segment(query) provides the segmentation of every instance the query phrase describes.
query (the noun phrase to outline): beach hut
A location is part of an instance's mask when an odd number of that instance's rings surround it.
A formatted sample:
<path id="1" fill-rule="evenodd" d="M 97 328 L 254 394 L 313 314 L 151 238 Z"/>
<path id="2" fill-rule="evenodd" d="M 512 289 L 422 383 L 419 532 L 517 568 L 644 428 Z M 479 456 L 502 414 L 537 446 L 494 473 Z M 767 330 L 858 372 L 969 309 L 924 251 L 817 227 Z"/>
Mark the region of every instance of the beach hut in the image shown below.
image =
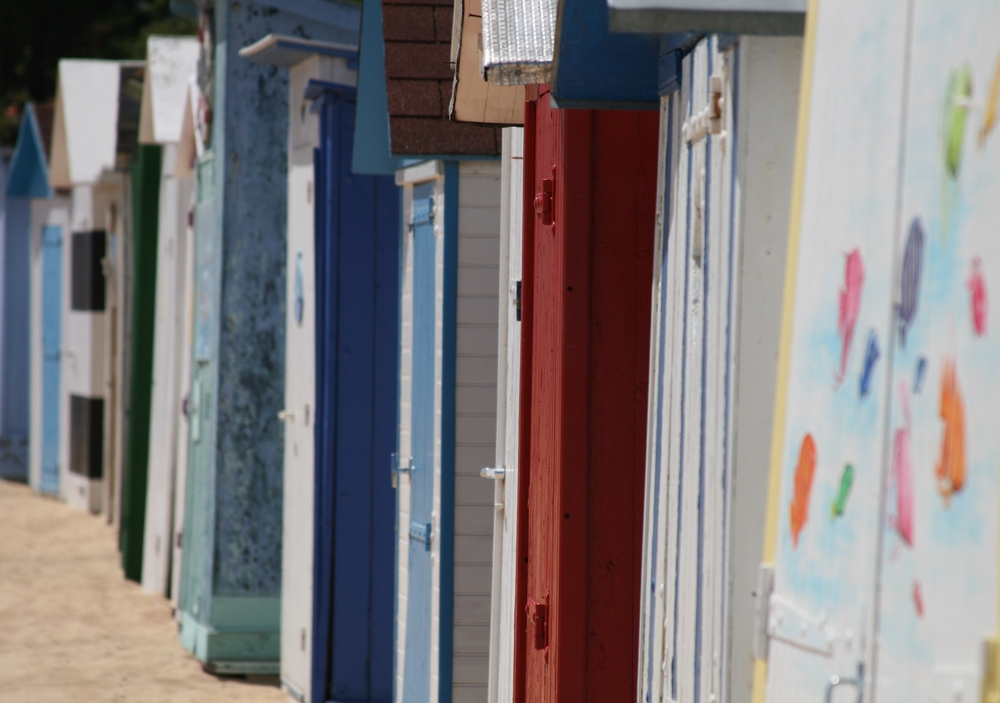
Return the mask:
<path id="1" fill-rule="evenodd" d="M 755 629 L 754 700 L 993 700 L 1000 692 L 998 676 L 998 574 L 1000 462 L 995 428 L 1000 420 L 1000 343 L 988 297 L 999 286 L 1000 254 L 993 224 L 1000 217 L 997 112 L 1000 89 L 1000 44 L 990 28 L 1000 23 L 1000 9 L 994 3 L 923 0 L 902 7 L 890 2 L 810 3 L 806 29 L 790 217 L 766 513 Z"/>
<path id="2" fill-rule="evenodd" d="M 621 30 L 672 32 L 659 37 L 660 148 L 646 461 L 643 557 L 637 694 L 640 699 L 659 700 L 707 696 L 726 701 L 750 701 L 753 672 L 753 624 L 758 575 L 757 545 L 764 522 L 767 490 L 766 466 L 769 448 L 782 301 L 781 274 L 784 269 L 802 42 L 800 35 L 804 9 L 785 3 L 766 16 L 732 7 L 695 16 L 671 0 L 632 5 L 611 1 L 611 26 Z"/>
<path id="3" fill-rule="evenodd" d="M 171 569 L 181 567 L 172 563 L 173 528 L 178 438 L 181 428 L 182 400 L 187 391 L 181 367 L 191 348 L 185 347 L 186 301 L 189 285 L 189 217 L 193 187 L 191 174 L 179 178 L 176 172 L 181 135 L 191 82 L 195 77 L 200 45 L 194 37 L 151 36 L 147 41 L 146 76 L 143 86 L 139 133 L 139 144 L 159 148 L 161 166 L 156 195 L 158 199 L 155 259 L 141 262 L 156 269 L 136 273 L 155 283 L 152 323 L 146 334 L 153 334 L 148 437 L 144 509 L 131 515 L 131 538 L 126 575 L 135 580 L 137 563 L 141 564 L 141 582 L 146 592 L 168 595 Z M 128 476 L 137 483 L 127 495 L 130 501 L 138 501 L 143 467 L 140 456 L 136 455 Z M 138 299 L 134 300 L 138 317 L 149 316 L 149 301 L 141 314 Z"/>
<path id="4" fill-rule="evenodd" d="M 14 151 L 0 160 L 2 191 L 0 195 L 0 258 L 3 284 L 0 293 L 0 477 L 27 481 L 29 472 L 30 398 L 30 323 L 32 199 L 48 198 L 52 194 L 48 184 L 46 141 L 33 104 L 25 106 Z M 51 128 L 51 109 L 46 109 L 43 116 L 48 117 L 46 126 Z"/>
<path id="5" fill-rule="evenodd" d="M 124 333 L 112 334 L 119 327 L 120 303 L 112 306 L 111 320 L 108 314 L 108 293 L 115 300 L 124 295 L 125 283 L 116 264 L 124 258 L 127 212 L 126 173 L 115 168 L 128 163 L 130 144 L 127 119 L 120 125 L 122 106 L 128 118 L 129 96 L 122 89 L 141 76 L 142 64 L 110 61 L 64 59 L 60 61 L 50 164 L 50 184 L 53 189 L 69 191 L 70 204 L 69 231 L 64 239 L 60 376 L 60 494 L 70 505 L 96 513 L 113 511 L 115 474 L 105 469 L 113 466 L 114 449 L 121 427 L 113 406 L 119 402 L 117 389 L 121 382 L 120 353 L 108 342 L 119 343 Z M 114 286 L 106 288 L 103 260 L 107 258 Z"/>
<path id="6" fill-rule="evenodd" d="M 285 406 L 279 415 L 285 423 L 281 635 L 281 682 L 294 698 L 305 701 L 350 700 L 387 701 L 391 700 L 394 527 L 395 498 L 386 466 L 395 444 L 398 300 L 399 194 L 391 175 L 356 175 L 352 171 L 358 56 L 358 48 L 271 34 L 239 52 L 252 61 L 289 68 L 286 356 L 296 361 L 285 366 Z"/>
<path id="7" fill-rule="evenodd" d="M 357 44 L 360 10 L 349 3 L 259 3 L 201 5 L 197 119 L 194 126 L 201 153 L 196 165 L 194 327 L 191 387 L 188 400 L 189 438 L 179 606 L 181 643 L 211 671 L 220 673 L 279 674 L 282 565 L 284 427 L 277 415 L 285 406 L 286 260 L 288 131 L 288 79 L 284 69 L 245 61 L 237 51 L 269 34 L 296 35 L 319 41 L 350 45 Z"/>
<path id="8" fill-rule="evenodd" d="M 500 132 L 496 128 L 447 122 L 454 70 L 447 64 L 452 34 L 452 4 L 382 3 L 381 37 L 362 47 L 358 119 L 381 98 L 387 104 L 389 141 L 380 158 L 357 149 L 353 158 L 397 166 L 395 179 L 402 192 L 400 332 L 398 430 L 394 469 L 397 492 L 397 538 L 394 697 L 396 701 L 479 700 L 487 690 L 490 586 L 492 554 L 493 486 L 479 477 L 479 468 L 494 464 L 496 425 L 496 337 L 500 211 Z M 366 59 L 384 55 L 384 82 L 364 80 Z"/>
<path id="9" fill-rule="evenodd" d="M 25 106 L 7 192 L 13 197 L 30 199 L 30 334 L 30 426 L 28 448 L 28 483 L 35 491 L 51 495 L 59 495 L 60 370 L 63 269 L 63 241 L 69 225 L 69 200 L 63 195 L 56 195 L 49 186 L 48 161 L 53 112 L 51 105 L 37 106 L 29 103 Z"/>
<path id="10" fill-rule="evenodd" d="M 523 191 L 509 194 L 507 222 L 521 221 L 518 242 L 512 235 L 500 261 L 510 269 L 501 287 L 507 299 L 500 309 L 508 324 L 500 372 L 506 387 L 504 428 L 499 428 L 496 464 L 483 475 L 499 478 L 495 501 L 502 506 L 495 533 L 490 701 L 548 698 L 575 701 L 586 694 L 609 700 L 634 698 L 634 648 L 627 643 L 638 612 L 638 562 L 643 459 L 642 433 L 635 430 L 644 424 L 649 292 L 654 215 L 656 119 L 649 111 L 629 111 L 656 105 L 656 87 L 643 60 L 656 57 L 655 46 L 647 38 L 609 35 L 597 9 L 576 3 L 536 3 L 527 14 L 511 3 L 482 2 L 482 52 L 465 40 L 458 61 L 481 59 L 481 71 L 492 85 L 528 84 L 521 152 L 516 155 L 517 133 L 511 132 L 511 165 L 512 185 L 521 166 Z M 597 562 L 608 568 L 588 572 Z M 587 632 L 573 631 L 587 621 Z"/>

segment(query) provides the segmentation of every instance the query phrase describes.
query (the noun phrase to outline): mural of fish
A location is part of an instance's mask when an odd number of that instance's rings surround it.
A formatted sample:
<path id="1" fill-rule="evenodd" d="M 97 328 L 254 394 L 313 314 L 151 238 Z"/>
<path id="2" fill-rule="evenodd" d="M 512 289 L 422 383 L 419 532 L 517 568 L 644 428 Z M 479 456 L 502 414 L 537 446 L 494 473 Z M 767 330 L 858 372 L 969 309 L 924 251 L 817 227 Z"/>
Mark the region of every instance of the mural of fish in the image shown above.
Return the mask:
<path id="1" fill-rule="evenodd" d="M 908 328 L 912 325 L 917 311 L 921 279 L 923 252 L 925 237 L 924 227 L 920 218 L 915 218 L 911 223 L 904 252 L 902 272 L 900 283 L 899 306 L 897 311 L 899 324 L 901 346 L 905 347 Z"/>
<path id="2" fill-rule="evenodd" d="M 1000 56 L 998 56 L 995 66 L 987 99 L 982 123 L 978 138 L 978 145 L 980 149 L 984 148 L 987 139 L 995 127 L 997 120 L 998 109 L 1000 101 Z"/>
<path id="3" fill-rule="evenodd" d="M 944 422 L 940 459 L 936 468 L 936 476 L 938 491 L 943 496 L 946 508 L 953 495 L 964 488 L 966 473 L 964 418 L 964 405 L 958 382 L 955 361 L 946 359 L 943 366 L 939 412 L 940 416 Z"/>
<path id="4" fill-rule="evenodd" d="M 837 496 L 831 506 L 831 518 L 834 519 L 843 515 L 845 511 L 847 499 L 853 484 L 854 472 L 854 468 L 852 464 L 848 463 L 844 467 Z"/>
<path id="5" fill-rule="evenodd" d="M 845 273 L 844 284 L 840 292 L 838 318 L 838 331 L 841 341 L 841 357 L 839 369 L 836 378 L 838 385 L 843 379 L 845 374 L 848 356 L 860 308 L 864 277 L 864 267 L 860 250 L 856 248 L 847 255 L 845 263 Z"/>
<path id="6" fill-rule="evenodd" d="M 914 511 L 914 494 L 912 460 L 910 445 L 910 407 L 909 394 L 904 382 L 899 384 L 900 399 L 904 421 L 903 426 L 894 433 L 892 475 L 896 493 L 896 515 L 889 518 L 890 524 L 908 546 L 913 547 Z"/>
<path id="7" fill-rule="evenodd" d="M 972 262 L 972 270 L 967 285 L 970 292 L 970 298 L 973 328 L 975 336 L 982 336 L 986 333 L 987 321 L 987 297 L 985 281 L 981 271 L 981 262 L 979 257 L 975 257 Z"/>
<path id="8" fill-rule="evenodd" d="M 808 506 L 815 470 L 817 458 L 816 446 L 812 435 L 807 433 L 803 439 L 801 446 L 794 476 L 794 489 L 793 498 L 790 505 L 790 523 L 793 543 L 793 547 L 797 548 L 800 534 L 807 520 L 808 514 Z"/>
<path id="9" fill-rule="evenodd" d="M 971 70 L 968 65 L 964 65 L 951 74 L 946 96 L 944 126 L 945 163 L 949 174 L 952 178 L 957 178 L 959 173 L 969 104 L 971 100 L 973 91 Z"/>
<path id="10" fill-rule="evenodd" d="M 871 329 L 869 333 L 865 357 L 864 364 L 860 380 L 860 396 L 864 399 L 870 392 L 872 379 L 874 368 L 880 354 L 876 330 Z"/>
<path id="11" fill-rule="evenodd" d="M 927 367 L 926 357 L 922 356 L 917 360 L 914 374 L 913 391 L 916 394 L 920 393 L 922 389 Z"/>

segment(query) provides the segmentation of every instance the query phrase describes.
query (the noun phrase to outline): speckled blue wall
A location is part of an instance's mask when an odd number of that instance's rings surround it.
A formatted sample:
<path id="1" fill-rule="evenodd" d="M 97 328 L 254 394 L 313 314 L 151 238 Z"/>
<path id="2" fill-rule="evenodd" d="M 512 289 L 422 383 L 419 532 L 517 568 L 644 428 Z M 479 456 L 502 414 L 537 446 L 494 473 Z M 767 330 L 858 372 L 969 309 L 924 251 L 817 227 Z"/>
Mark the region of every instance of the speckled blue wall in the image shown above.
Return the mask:
<path id="1" fill-rule="evenodd" d="M 255 3 L 216 4 L 216 93 L 211 154 L 203 159 L 199 174 L 214 183 L 199 183 L 196 304 L 196 341 L 193 389 L 202 391 L 193 401 L 200 418 L 196 439 L 192 437 L 189 465 L 181 608 L 202 622 L 210 622 L 212 597 L 276 597 L 280 595 L 281 565 L 283 427 L 277 419 L 284 397 L 287 120 L 288 70 L 253 63 L 238 56 L 239 50 L 272 32 L 356 45 L 360 13 L 331 3 L 331 20 L 343 23 L 342 27 L 326 25 Z M 206 343 L 199 354 L 199 332 Z"/>

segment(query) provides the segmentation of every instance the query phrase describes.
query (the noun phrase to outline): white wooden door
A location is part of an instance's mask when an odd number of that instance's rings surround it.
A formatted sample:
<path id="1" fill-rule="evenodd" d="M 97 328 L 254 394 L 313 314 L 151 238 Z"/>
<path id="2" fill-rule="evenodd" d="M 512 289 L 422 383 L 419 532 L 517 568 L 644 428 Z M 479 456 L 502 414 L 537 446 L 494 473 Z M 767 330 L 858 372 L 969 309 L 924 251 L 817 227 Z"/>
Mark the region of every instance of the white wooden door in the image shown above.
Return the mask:
<path id="1" fill-rule="evenodd" d="M 782 288 L 802 40 L 794 37 L 746 37 L 723 43 L 715 37 L 701 41 L 683 61 L 679 90 L 662 99 L 658 214 L 653 295 L 642 604 L 638 701 L 717 700 L 746 703 L 752 696 L 752 625 L 761 533 L 766 512 L 767 467 L 783 292 Z"/>
<path id="2" fill-rule="evenodd" d="M 513 683 L 516 593 L 516 553 L 518 506 L 518 452 L 521 340 L 521 292 L 523 169 L 523 128 L 513 127 L 503 129 L 503 148 L 501 172 L 501 202 L 499 287 L 497 407 L 497 436 L 496 459 L 492 472 L 484 472 L 485 477 L 495 479 L 495 512 L 493 530 L 493 564 L 490 635 L 489 703 L 510 703 L 513 699 Z"/>

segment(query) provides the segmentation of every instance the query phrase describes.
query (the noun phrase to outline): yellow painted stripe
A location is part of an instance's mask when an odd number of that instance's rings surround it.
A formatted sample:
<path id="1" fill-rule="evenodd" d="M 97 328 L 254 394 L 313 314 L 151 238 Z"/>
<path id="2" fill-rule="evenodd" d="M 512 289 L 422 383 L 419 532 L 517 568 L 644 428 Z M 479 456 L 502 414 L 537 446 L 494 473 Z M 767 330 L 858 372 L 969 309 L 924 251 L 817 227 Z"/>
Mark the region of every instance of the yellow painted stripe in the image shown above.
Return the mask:
<path id="1" fill-rule="evenodd" d="M 763 545 L 763 563 L 774 563 L 781 507 L 780 502 L 783 452 L 792 341 L 796 276 L 797 272 L 808 139 L 819 0 L 809 0 L 807 12 L 800 85 L 795 158 L 786 260 L 785 279 L 774 416 L 767 507 Z M 767 660 L 756 660 L 754 667 L 753 703 L 766 703 Z"/>

